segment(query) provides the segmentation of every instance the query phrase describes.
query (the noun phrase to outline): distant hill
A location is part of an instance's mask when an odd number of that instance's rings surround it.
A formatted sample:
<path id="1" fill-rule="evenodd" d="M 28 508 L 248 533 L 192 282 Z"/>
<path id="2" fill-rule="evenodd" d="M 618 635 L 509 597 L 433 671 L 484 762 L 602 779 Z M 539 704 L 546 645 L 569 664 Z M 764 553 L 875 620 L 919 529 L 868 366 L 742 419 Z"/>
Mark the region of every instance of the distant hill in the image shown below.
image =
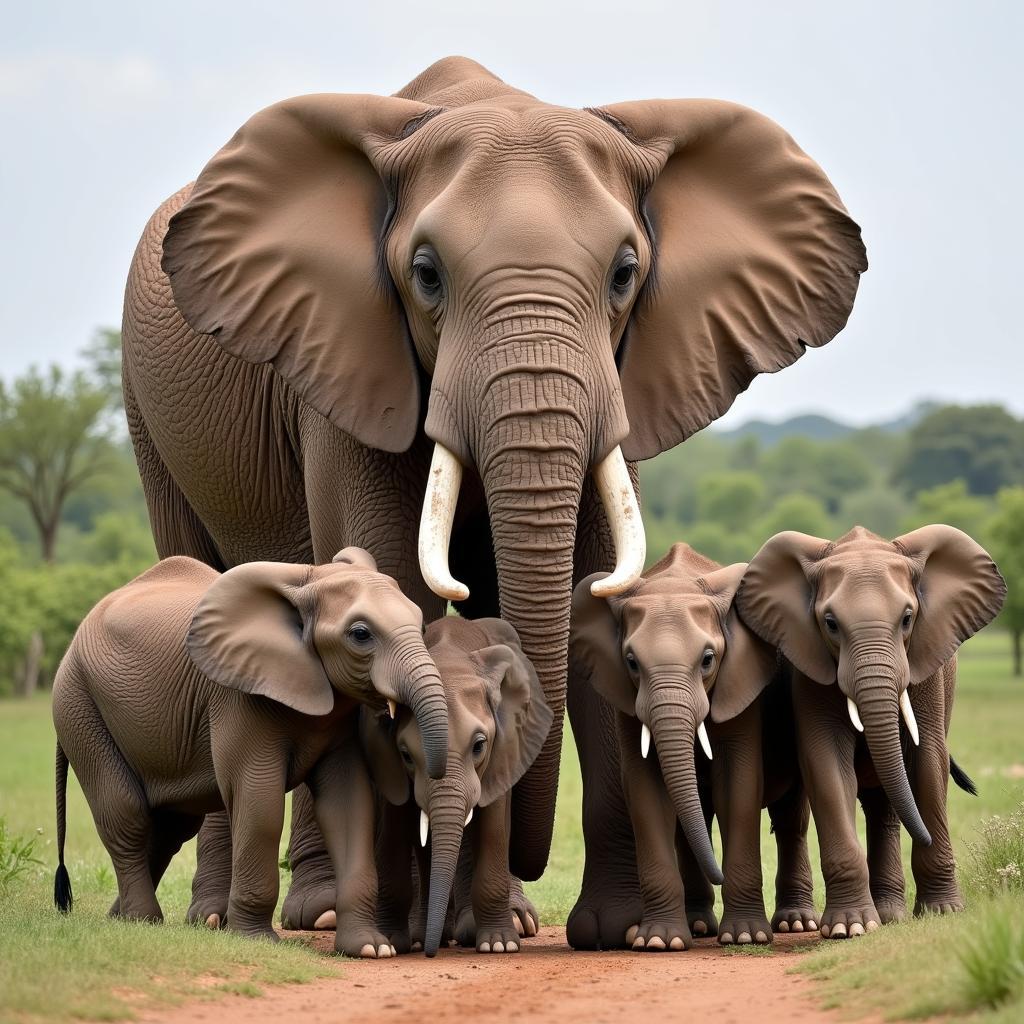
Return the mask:
<path id="1" fill-rule="evenodd" d="M 908 412 L 894 419 L 864 426 L 854 426 L 821 414 L 810 413 L 797 415 L 776 423 L 755 419 L 728 430 L 713 430 L 718 436 L 732 440 L 755 436 L 763 447 L 770 447 L 790 437 L 805 437 L 820 441 L 829 441 L 854 433 L 859 430 L 872 428 L 891 433 L 902 433 L 909 429 L 925 416 L 942 404 L 934 401 L 921 401 L 913 406 Z"/>

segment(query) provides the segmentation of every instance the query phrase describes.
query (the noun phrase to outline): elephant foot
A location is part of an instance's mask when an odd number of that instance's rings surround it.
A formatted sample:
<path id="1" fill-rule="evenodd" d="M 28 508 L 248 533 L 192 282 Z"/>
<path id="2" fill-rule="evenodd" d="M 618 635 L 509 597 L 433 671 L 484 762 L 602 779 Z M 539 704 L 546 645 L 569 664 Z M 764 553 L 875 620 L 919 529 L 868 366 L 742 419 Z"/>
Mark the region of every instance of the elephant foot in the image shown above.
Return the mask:
<path id="1" fill-rule="evenodd" d="M 632 949 L 647 952 L 682 951 L 692 947 L 692 938 L 689 928 L 681 918 L 677 920 L 644 920 L 638 925 L 631 926 L 626 932 L 625 941 Z"/>
<path id="2" fill-rule="evenodd" d="M 380 930 L 387 938 L 388 943 L 396 955 L 401 955 L 416 951 L 409 929 L 400 927 L 389 927 L 378 922 Z M 421 937 L 418 943 L 418 949 L 422 950 L 423 941 Z"/>
<path id="3" fill-rule="evenodd" d="M 358 920 L 347 921 L 343 919 L 336 930 L 335 941 L 335 951 L 354 958 L 390 958 L 397 956 L 397 950 L 388 936 Z"/>
<path id="4" fill-rule="evenodd" d="M 288 930 L 329 930 L 335 927 L 335 879 L 327 854 L 318 854 L 305 859 L 294 866 L 291 884 L 284 902 L 281 915 L 282 927 Z"/>
<path id="5" fill-rule="evenodd" d="M 510 876 L 510 908 L 514 924 L 519 937 L 531 937 L 537 934 L 540 924 L 538 912 L 523 890 L 522 882 L 515 876 Z"/>
<path id="6" fill-rule="evenodd" d="M 643 918 L 643 904 L 638 891 L 635 896 L 610 895 L 616 891 L 613 887 L 607 894 L 582 892 L 567 920 L 566 929 L 567 942 L 575 950 L 600 950 L 628 948 L 633 943 L 625 938 L 628 930 Z"/>
<path id="7" fill-rule="evenodd" d="M 708 938 L 716 936 L 719 930 L 719 923 L 713 908 L 713 904 L 709 903 L 701 906 L 687 907 L 686 912 L 687 922 L 691 933 L 694 938 Z"/>
<path id="8" fill-rule="evenodd" d="M 514 927 L 510 926 L 484 927 L 477 931 L 475 945 L 477 952 L 494 954 L 519 952 L 520 946 L 520 938 Z"/>
<path id="9" fill-rule="evenodd" d="M 201 926 L 215 930 L 225 928 L 227 924 L 227 902 L 226 893 L 223 900 L 212 894 L 203 896 L 195 894 L 186 914 L 186 922 L 194 926 Z"/>
<path id="10" fill-rule="evenodd" d="M 785 934 L 817 931 L 819 919 L 814 907 L 809 905 L 796 907 L 788 906 L 777 906 L 771 922 L 772 931 Z"/>
<path id="11" fill-rule="evenodd" d="M 823 938 L 838 939 L 857 937 L 877 929 L 881 923 L 879 915 L 873 903 L 860 906 L 834 908 L 827 905 L 820 921 L 820 931 Z"/>
<path id="12" fill-rule="evenodd" d="M 962 912 L 965 908 L 964 901 L 958 893 L 953 896 L 934 898 L 924 898 L 919 895 L 915 901 L 914 910 L 914 916 L 924 916 L 928 914 L 948 914 Z"/>
<path id="13" fill-rule="evenodd" d="M 727 908 L 723 913 L 718 932 L 718 942 L 723 945 L 740 944 L 738 945 L 757 944 L 762 945 L 771 943 L 773 939 L 773 931 L 764 911 L 752 913 L 732 912 Z"/>
<path id="14" fill-rule="evenodd" d="M 875 905 L 880 921 L 883 925 L 904 920 L 907 914 L 907 909 L 905 899 L 875 899 Z"/>

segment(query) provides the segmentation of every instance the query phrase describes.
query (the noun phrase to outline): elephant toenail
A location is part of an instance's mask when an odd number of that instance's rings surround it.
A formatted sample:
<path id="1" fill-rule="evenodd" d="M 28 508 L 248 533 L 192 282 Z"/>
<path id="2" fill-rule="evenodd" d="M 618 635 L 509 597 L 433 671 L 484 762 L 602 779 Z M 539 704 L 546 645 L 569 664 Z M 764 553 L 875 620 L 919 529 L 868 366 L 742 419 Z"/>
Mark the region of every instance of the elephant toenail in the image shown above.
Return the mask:
<path id="1" fill-rule="evenodd" d="M 506 946 L 506 952 L 519 952 L 519 945 L 514 941 L 510 941 Z"/>
<path id="2" fill-rule="evenodd" d="M 679 950 L 683 949 L 685 945 L 684 941 L 680 937 L 676 936 L 671 939 L 669 946 L 671 950 Z"/>
<path id="3" fill-rule="evenodd" d="M 790 931 L 790 927 L 787 921 L 783 920 L 778 923 L 777 928 L 778 931 L 785 933 Z"/>
<path id="4" fill-rule="evenodd" d="M 326 911 L 319 916 L 314 923 L 314 930 L 334 930 L 336 927 L 336 911 L 332 909 Z"/>
<path id="5" fill-rule="evenodd" d="M 866 925 L 866 929 L 868 932 L 872 932 L 878 929 L 879 925 L 879 921 L 869 920 Z"/>
<path id="6" fill-rule="evenodd" d="M 744 931 L 744 932 L 739 933 L 737 940 L 738 944 L 751 944 L 751 937 L 749 932 Z"/>
<path id="7" fill-rule="evenodd" d="M 707 924 L 702 920 L 696 920 L 693 924 L 693 933 L 697 935 L 705 935 L 707 932 Z"/>
<path id="8" fill-rule="evenodd" d="M 220 925 L 220 915 L 216 913 L 212 913 L 206 919 L 206 925 L 211 929 L 219 929 Z"/>
<path id="9" fill-rule="evenodd" d="M 762 931 L 758 931 L 755 936 L 755 941 L 760 944 L 765 944 L 769 941 L 766 933 Z"/>
<path id="10" fill-rule="evenodd" d="M 375 950 L 372 944 L 364 944 L 360 950 L 360 956 L 366 958 L 371 958 L 375 956 Z"/>
<path id="11" fill-rule="evenodd" d="M 728 932 L 724 932 L 720 935 L 719 940 L 721 944 L 731 944 L 733 940 L 732 934 Z"/>
<path id="12" fill-rule="evenodd" d="M 823 937 L 829 937 L 830 929 L 828 925 L 823 924 L 821 927 L 821 933 Z"/>
<path id="13" fill-rule="evenodd" d="M 491 946 L 489 942 L 485 941 L 480 944 L 478 948 L 479 952 L 484 953 L 489 953 L 491 950 Z"/>
<path id="14" fill-rule="evenodd" d="M 639 929 L 637 925 L 633 925 L 626 931 L 625 938 L 626 943 L 632 945 L 637 936 Z"/>
<path id="15" fill-rule="evenodd" d="M 849 933 L 851 937 L 864 935 L 864 930 L 863 926 L 859 923 L 853 923 L 850 927 Z"/>
<path id="16" fill-rule="evenodd" d="M 843 938 L 847 937 L 847 931 L 845 923 L 838 923 L 831 929 L 831 937 L 836 938 Z"/>
<path id="17" fill-rule="evenodd" d="M 661 950 L 665 949 L 665 942 L 658 936 L 653 936 L 647 944 L 647 948 Z"/>
<path id="18" fill-rule="evenodd" d="M 817 926 L 814 919 L 810 919 L 807 923 L 808 930 L 816 930 Z"/>
<path id="19" fill-rule="evenodd" d="M 645 944 L 645 939 L 641 936 L 637 936 L 632 945 L 634 949 L 640 949 L 644 948 Z"/>

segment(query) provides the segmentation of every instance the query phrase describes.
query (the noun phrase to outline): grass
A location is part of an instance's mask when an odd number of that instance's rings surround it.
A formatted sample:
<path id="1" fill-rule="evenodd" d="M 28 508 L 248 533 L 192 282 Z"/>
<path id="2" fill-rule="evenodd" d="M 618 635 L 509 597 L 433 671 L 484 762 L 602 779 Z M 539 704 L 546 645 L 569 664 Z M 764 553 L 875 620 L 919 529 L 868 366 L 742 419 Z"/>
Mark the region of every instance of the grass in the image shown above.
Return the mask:
<path id="1" fill-rule="evenodd" d="M 116 893 L 114 876 L 77 783 L 69 779 L 67 855 L 76 901 L 73 914 L 63 918 L 52 907 L 54 844 L 53 736 L 46 696 L 31 701 L 0 701 L 0 815 L 7 827 L 0 848 L 0 878 L 6 856 L 19 862 L 15 875 L 0 886 L 0 1020 L 124 1019 L 152 1007 L 231 992 L 256 995 L 262 985 L 302 981 L 337 972 L 338 964 L 293 941 L 274 946 L 184 926 L 194 860 L 193 842 L 172 863 L 158 893 L 167 923 L 161 927 L 112 922 L 104 915 Z M 878 1012 L 889 1019 L 911 1019 L 942 1013 L 999 1024 L 1024 1017 L 1024 887 L 1009 865 L 1024 873 L 1024 825 L 1014 815 L 1024 800 L 1024 684 L 1009 680 L 1009 644 L 1002 633 L 989 631 L 970 641 L 962 650 L 959 688 L 950 741 L 955 757 L 979 784 L 979 799 L 951 787 L 949 802 L 950 828 L 969 899 L 969 912 L 950 918 L 931 918 L 890 926 L 854 942 L 818 944 L 792 968 L 815 978 L 825 1003 Z M 582 785 L 574 745 L 566 730 L 553 848 L 545 877 L 526 886 L 545 924 L 563 924 L 578 892 L 583 865 L 581 815 Z M 776 847 L 765 820 L 762 842 L 767 907 L 771 908 Z M 825 893 L 817 868 L 817 845 L 813 830 L 810 839 L 818 906 Z M 11 853 L 13 842 L 32 843 L 26 854 L 42 864 Z M 914 900 L 908 842 L 904 843 L 910 901 Z M 772 955 L 767 950 L 740 955 Z"/>

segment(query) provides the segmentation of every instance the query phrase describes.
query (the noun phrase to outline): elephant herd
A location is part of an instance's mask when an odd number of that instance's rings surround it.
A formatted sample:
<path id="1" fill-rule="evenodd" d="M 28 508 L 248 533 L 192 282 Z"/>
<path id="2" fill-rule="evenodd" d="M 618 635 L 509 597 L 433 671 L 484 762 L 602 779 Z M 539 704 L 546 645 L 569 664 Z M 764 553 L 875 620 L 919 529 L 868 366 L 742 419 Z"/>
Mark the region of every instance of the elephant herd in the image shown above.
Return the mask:
<path id="1" fill-rule="evenodd" d="M 824 173 L 777 124 L 749 109 L 713 100 L 652 100 L 573 110 L 540 102 L 463 57 L 441 59 L 393 96 L 323 94 L 293 98 L 256 113 L 146 225 L 128 273 L 122 334 L 124 403 L 160 563 L 98 604 L 78 630 L 55 681 L 59 851 L 56 904 L 68 910 L 72 892 L 63 860 L 65 776 L 74 767 L 118 876 L 117 915 L 159 920 L 156 884 L 181 843 L 199 833 L 189 921 L 272 937 L 286 792 L 293 791 L 284 928 L 334 928 L 339 951 L 381 957 L 458 939 L 486 952 L 514 952 L 539 924 L 521 884 L 543 874 L 551 846 L 564 714 L 568 712 L 584 778 L 584 881 L 565 930 L 574 948 L 685 949 L 700 934 L 731 942 L 769 942 L 775 930 L 856 936 L 906 911 L 898 826 L 911 831 L 919 911 L 960 907 L 944 811 L 948 775 L 969 784 L 946 751 L 958 645 L 997 614 L 1005 588 L 979 545 L 951 527 L 930 526 L 887 542 L 859 528 L 834 542 L 783 532 L 744 564 L 721 567 L 680 543 L 647 571 L 636 464 L 678 444 L 723 414 L 756 375 L 785 367 L 844 328 L 867 260 L 859 231 Z M 772 920 L 761 897 L 760 812 L 767 806 L 780 852 Z M 827 891 L 824 914 L 816 914 L 805 837 L 813 810 Z M 853 820 L 858 796 L 868 819 L 866 855 Z M 720 868 L 709 836 L 713 815 L 723 836 Z M 713 914 L 715 884 L 723 884 L 723 918 Z"/>

